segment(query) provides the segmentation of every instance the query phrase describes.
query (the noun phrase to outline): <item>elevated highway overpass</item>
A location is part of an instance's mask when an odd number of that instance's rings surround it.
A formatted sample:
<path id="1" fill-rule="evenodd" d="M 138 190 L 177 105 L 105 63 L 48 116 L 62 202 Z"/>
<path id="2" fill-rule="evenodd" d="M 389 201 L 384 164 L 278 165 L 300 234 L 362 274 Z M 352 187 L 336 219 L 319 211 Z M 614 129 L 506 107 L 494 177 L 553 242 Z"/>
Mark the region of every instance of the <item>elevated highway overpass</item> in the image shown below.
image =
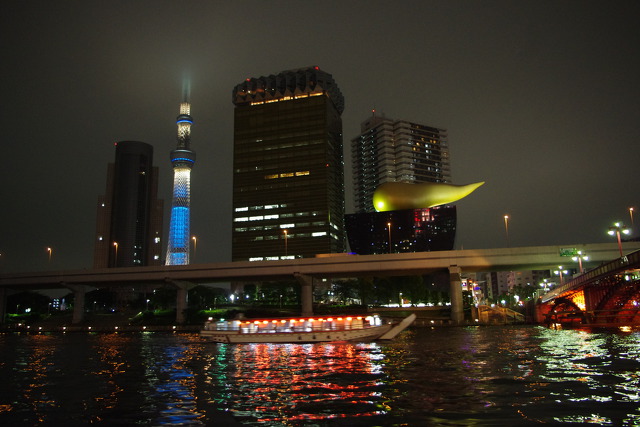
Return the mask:
<path id="1" fill-rule="evenodd" d="M 291 260 L 251 262 L 234 262 L 165 266 L 75 270 L 8 274 L 0 275 L 0 316 L 4 318 L 6 290 L 69 288 L 75 293 L 78 301 L 83 300 L 86 290 L 93 287 L 173 284 L 178 290 L 178 321 L 182 321 L 182 311 L 186 306 L 186 292 L 191 285 L 204 283 L 289 280 L 296 279 L 302 286 L 302 314 L 307 315 L 312 314 L 312 287 L 315 280 L 326 278 L 338 278 L 372 276 L 422 275 L 440 271 L 448 271 L 450 275 L 452 312 L 452 319 L 456 322 L 462 321 L 461 273 L 482 271 L 550 269 L 569 264 L 571 260 L 562 255 L 562 250 L 568 248 L 579 249 L 590 256 L 590 265 L 597 265 L 619 257 L 618 243 L 597 243 L 568 245 L 446 251 L 373 255 L 347 255 L 338 254 Z M 74 304 L 74 322 L 81 322 L 84 310 L 82 304 Z M 624 242 L 624 250 L 628 252 L 640 249 L 640 242 Z"/>

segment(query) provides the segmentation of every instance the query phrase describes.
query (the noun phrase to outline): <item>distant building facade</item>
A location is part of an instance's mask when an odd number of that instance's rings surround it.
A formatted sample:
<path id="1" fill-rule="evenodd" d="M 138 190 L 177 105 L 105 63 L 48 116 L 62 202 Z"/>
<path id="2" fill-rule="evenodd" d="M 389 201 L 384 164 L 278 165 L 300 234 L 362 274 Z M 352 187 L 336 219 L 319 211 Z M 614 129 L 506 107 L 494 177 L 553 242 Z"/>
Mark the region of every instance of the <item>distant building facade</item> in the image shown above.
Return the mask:
<path id="1" fill-rule="evenodd" d="M 454 247 L 456 226 L 456 206 L 446 205 L 429 208 L 376 212 L 373 205 L 373 195 L 378 185 L 389 182 L 399 182 L 422 183 L 427 182 L 450 183 L 451 177 L 447 130 L 402 120 L 394 120 L 374 115 L 361 123 L 361 134 L 351 140 L 351 149 L 356 213 L 346 215 L 347 234 L 351 251 L 361 255 L 370 254 L 449 250 Z"/>
<path id="2" fill-rule="evenodd" d="M 393 253 L 404 253 L 443 250 L 449 250 L 453 248 L 455 238 L 456 222 L 456 207 L 448 205 L 422 209 L 411 209 L 381 212 L 362 212 L 345 216 L 349 245 L 352 252 L 362 255 Z"/>
<path id="3" fill-rule="evenodd" d="M 115 163 L 108 163 L 106 193 L 98 199 L 97 218 L 94 254 L 94 268 L 145 266 L 146 265 L 162 265 L 161 252 L 163 201 L 157 198 L 158 178 L 158 168 L 153 166 L 153 147 L 147 143 L 134 141 L 124 141 L 116 143 Z"/>
<path id="4" fill-rule="evenodd" d="M 247 79 L 233 88 L 234 118 L 233 204 L 232 261 L 254 261 L 312 257 L 319 253 L 336 253 L 345 251 L 346 242 L 344 230 L 344 175 L 342 129 L 341 115 L 344 108 L 344 98 L 332 76 L 316 67 L 307 67 L 264 77 Z"/>
<path id="5" fill-rule="evenodd" d="M 450 183 L 451 177 L 447 130 L 402 120 L 389 119 L 374 115 L 361 123 L 361 134 L 351 141 L 352 163 L 356 212 L 374 212 L 372 199 L 375 189 L 381 184 L 388 182 L 409 182 L 416 183 L 427 182 Z"/>

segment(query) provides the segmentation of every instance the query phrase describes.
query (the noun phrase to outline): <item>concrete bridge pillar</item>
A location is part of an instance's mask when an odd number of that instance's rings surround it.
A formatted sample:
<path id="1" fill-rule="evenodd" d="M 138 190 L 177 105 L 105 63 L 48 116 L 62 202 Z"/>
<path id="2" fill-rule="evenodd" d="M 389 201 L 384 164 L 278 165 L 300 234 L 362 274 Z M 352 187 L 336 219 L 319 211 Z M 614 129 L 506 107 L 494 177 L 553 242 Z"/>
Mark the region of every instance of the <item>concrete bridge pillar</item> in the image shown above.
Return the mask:
<path id="1" fill-rule="evenodd" d="M 449 267 L 450 285 L 451 314 L 451 320 L 453 324 L 459 325 L 463 323 L 464 318 L 462 294 L 462 289 L 461 268 L 456 265 Z"/>
<path id="2" fill-rule="evenodd" d="M 169 281 L 172 285 L 176 287 L 177 291 L 176 296 L 176 322 L 179 324 L 184 324 L 186 320 L 185 312 L 188 307 L 188 291 L 197 285 L 190 282 L 180 281 Z"/>
<path id="3" fill-rule="evenodd" d="M 83 322 L 85 313 L 85 295 L 90 286 L 82 285 L 75 285 L 65 284 L 65 288 L 66 287 L 71 290 L 74 294 L 74 299 L 72 319 L 72 324 L 79 324 Z"/>
<path id="4" fill-rule="evenodd" d="M 301 316 L 313 316 L 313 284 L 314 278 L 311 276 L 298 273 L 294 273 L 294 276 L 301 286 Z"/>

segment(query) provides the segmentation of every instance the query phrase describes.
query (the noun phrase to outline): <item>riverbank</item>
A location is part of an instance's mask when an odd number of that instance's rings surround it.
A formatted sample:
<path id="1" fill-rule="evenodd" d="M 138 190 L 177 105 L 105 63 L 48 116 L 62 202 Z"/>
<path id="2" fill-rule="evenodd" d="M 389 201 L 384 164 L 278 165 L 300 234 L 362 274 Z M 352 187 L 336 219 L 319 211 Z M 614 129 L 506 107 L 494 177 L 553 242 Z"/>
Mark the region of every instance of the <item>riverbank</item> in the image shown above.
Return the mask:
<path id="1" fill-rule="evenodd" d="M 287 310 L 259 309 L 254 308 L 242 310 L 235 307 L 215 313 L 203 312 L 196 316 L 190 316 L 191 321 L 182 325 L 175 323 L 175 312 L 166 312 L 160 313 L 146 312 L 86 313 L 84 320 L 81 324 L 72 324 L 72 313 L 62 313 L 29 321 L 15 320 L 0 326 L 0 332 L 48 333 L 53 332 L 198 332 L 208 316 L 234 318 L 240 313 L 247 319 L 255 318 L 299 316 L 296 309 Z M 494 319 L 490 322 L 484 322 L 468 319 L 461 325 L 455 325 L 451 322 L 447 310 L 439 307 L 428 308 L 406 307 L 376 307 L 367 309 L 367 313 L 377 313 L 385 320 L 397 320 L 414 313 L 418 316 L 411 327 L 475 326 L 489 324 L 507 324 L 503 318 Z M 356 310 L 343 308 L 342 310 L 316 314 L 356 315 L 361 313 L 366 309 L 360 308 Z"/>

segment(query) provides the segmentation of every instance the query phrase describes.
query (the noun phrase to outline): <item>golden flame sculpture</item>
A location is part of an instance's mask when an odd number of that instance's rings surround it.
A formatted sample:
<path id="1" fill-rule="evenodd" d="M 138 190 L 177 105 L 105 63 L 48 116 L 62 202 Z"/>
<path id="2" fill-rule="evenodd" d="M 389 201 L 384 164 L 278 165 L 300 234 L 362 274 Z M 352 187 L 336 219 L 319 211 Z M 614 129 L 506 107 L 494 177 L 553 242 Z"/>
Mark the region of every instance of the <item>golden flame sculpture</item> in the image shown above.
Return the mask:
<path id="1" fill-rule="evenodd" d="M 376 211 L 381 212 L 396 210 L 428 208 L 457 201 L 467 196 L 479 187 L 484 184 L 484 181 L 465 185 L 456 185 L 440 183 L 416 183 L 390 182 L 379 185 L 375 191 L 373 197 L 373 204 Z"/>

